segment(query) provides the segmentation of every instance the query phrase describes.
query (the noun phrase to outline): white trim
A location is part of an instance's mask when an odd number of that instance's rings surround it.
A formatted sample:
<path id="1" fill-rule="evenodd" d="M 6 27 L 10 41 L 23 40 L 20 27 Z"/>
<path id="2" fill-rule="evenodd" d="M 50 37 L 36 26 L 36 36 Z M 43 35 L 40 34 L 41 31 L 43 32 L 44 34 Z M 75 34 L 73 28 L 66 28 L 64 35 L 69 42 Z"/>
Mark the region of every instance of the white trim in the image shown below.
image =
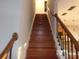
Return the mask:
<path id="1" fill-rule="evenodd" d="M 34 13 L 33 19 L 30 30 L 29 35 L 30 33 L 29 38 L 27 43 L 28 43 L 27 47 L 29 44 L 29 42 L 32 31 L 33 26 L 35 18 L 36 13 L 35 15 Z"/>
<path id="2" fill-rule="evenodd" d="M 21 45 L 18 49 L 18 54 L 17 59 L 20 59 L 21 57 L 21 51 L 22 49 Z"/>
<path id="3" fill-rule="evenodd" d="M 28 49 L 29 45 L 29 43 L 31 35 L 34 22 L 35 18 L 35 14 L 36 15 L 35 13 L 32 20 L 31 29 L 30 27 L 29 37 L 27 41 L 28 42 L 23 44 L 25 45 L 26 43 L 26 51 Z M 26 56 L 27 58 L 27 53 Z"/>

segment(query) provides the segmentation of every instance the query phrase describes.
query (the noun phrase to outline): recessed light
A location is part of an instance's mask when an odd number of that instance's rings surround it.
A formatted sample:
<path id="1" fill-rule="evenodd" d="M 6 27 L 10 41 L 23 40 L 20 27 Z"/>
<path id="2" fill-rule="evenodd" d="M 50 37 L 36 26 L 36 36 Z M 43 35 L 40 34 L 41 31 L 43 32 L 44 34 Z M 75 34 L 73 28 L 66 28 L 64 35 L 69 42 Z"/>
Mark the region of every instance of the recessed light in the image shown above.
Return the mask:
<path id="1" fill-rule="evenodd" d="M 74 9 L 76 6 L 72 6 L 68 9 L 69 11 Z"/>
<path id="2" fill-rule="evenodd" d="M 66 15 L 68 13 L 63 13 L 62 16 Z"/>

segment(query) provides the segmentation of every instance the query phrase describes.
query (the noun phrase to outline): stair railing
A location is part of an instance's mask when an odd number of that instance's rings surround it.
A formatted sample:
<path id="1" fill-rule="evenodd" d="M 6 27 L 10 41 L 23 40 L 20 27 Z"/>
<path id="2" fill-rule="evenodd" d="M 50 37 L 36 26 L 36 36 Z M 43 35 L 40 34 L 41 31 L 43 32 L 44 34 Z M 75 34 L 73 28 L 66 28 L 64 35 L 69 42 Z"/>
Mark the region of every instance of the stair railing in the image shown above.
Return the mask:
<path id="1" fill-rule="evenodd" d="M 79 59 L 79 42 L 75 39 L 73 35 L 68 29 L 66 26 L 61 20 L 56 13 L 55 15 L 52 16 L 56 16 L 55 17 L 57 21 L 57 36 L 59 44 L 61 47 L 62 52 L 63 51 L 62 55 L 65 56 L 65 59 Z"/>
<path id="2" fill-rule="evenodd" d="M 12 53 L 12 48 L 14 43 L 18 38 L 18 34 L 17 33 L 13 33 L 11 40 L 9 42 L 5 48 L 0 55 L 0 59 L 7 59 L 7 58 L 11 59 Z"/>
<path id="3" fill-rule="evenodd" d="M 56 18 L 56 22 L 57 26 L 56 25 L 57 31 L 57 36 L 58 40 L 57 41 L 59 42 L 59 46 L 61 46 L 61 50 L 63 51 L 62 55 L 65 56 L 65 59 L 79 59 L 79 41 L 78 43 L 77 39 L 75 39 L 73 35 L 66 26 L 61 20 L 58 16 L 57 14 L 53 14 L 51 10 L 50 10 L 48 6 L 48 13 L 49 17 L 52 16 Z"/>

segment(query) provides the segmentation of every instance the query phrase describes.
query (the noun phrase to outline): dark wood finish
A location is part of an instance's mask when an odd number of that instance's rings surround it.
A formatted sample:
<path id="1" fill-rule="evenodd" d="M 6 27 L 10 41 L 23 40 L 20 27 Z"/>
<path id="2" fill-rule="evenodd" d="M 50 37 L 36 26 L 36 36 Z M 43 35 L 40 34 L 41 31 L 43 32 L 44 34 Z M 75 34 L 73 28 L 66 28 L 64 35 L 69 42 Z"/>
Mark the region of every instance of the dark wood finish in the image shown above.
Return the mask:
<path id="1" fill-rule="evenodd" d="M 76 49 L 79 51 L 79 45 L 78 41 L 74 38 L 72 33 L 67 29 L 66 25 L 64 25 L 64 24 L 60 19 L 56 13 L 55 16 L 57 19 L 57 20 L 62 26 L 65 31 L 66 33 L 67 31 L 67 35 L 71 38 L 69 39 L 72 39 L 73 44 L 74 44 Z"/>
<path id="2" fill-rule="evenodd" d="M 68 29 L 66 26 L 61 20 L 58 16 L 57 14 L 54 14 L 50 11 L 52 10 L 49 10 L 49 14 L 52 14 L 50 15 L 55 16 L 57 22 L 57 37 L 59 42 L 65 46 L 64 51 L 65 49 L 65 59 L 71 59 L 69 58 L 74 59 L 79 59 L 79 42 L 75 39 L 73 35 Z M 59 26 L 63 27 L 62 28 L 65 32 L 66 33 L 62 35 L 62 36 L 66 34 L 66 35 L 64 39 L 65 40 L 64 44 L 62 43 L 61 42 L 61 35 L 58 34 L 59 33 L 58 28 Z M 75 53 L 76 53 L 76 55 L 72 55 Z M 69 37 L 69 39 L 67 38 L 66 37 Z M 66 14 L 65 12 L 64 16 Z M 76 52 L 74 52 L 75 49 Z M 70 53 L 69 52 L 71 52 L 71 56 Z M 73 8 L 75 7 L 70 7 Z M 62 30 L 61 33 L 63 32 Z M 60 25 L 58 25 L 59 23 Z M 66 52 L 67 50 L 67 54 Z"/>
<path id="3" fill-rule="evenodd" d="M 67 50 L 67 56 L 68 56 L 68 58 L 66 57 L 66 52 L 65 52 L 65 59 L 75 59 L 76 58 L 76 59 L 79 59 L 78 57 L 79 57 L 79 44 L 78 41 L 75 39 L 72 33 L 68 29 L 65 24 L 61 20 L 56 13 L 55 16 L 56 17 L 58 23 L 60 23 L 60 25 L 56 26 L 58 27 L 61 26 L 62 28 L 65 32 L 68 35 L 66 37 L 67 37 L 67 39 L 64 38 L 65 42 L 64 44 L 62 43 L 61 44 L 65 45 L 65 47 L 64 50 Z M 76 55 L 73 55 L 75 53 Z M 63 33 L 63 31 L 61 31 Z M 70 55 L 70 53 L 72 54 Z M 61 36 L 61 35 L 58 35 Z M 68 42 L 66 43 L 66 42 Z M 66 46 L 66 45 L 68 45 Z M 73 47 L 73 46 L 75 46 Z M 65 35 L 65 34 L 64 35 Z M 63 36 L 63 35 L 62 35 Z M 61 40 L 61 39 L 60 39 Z M 66 47 L 67 47 L 67 48 Z M 66 49 L 65 49 L 66 48 Z"/>
<path id="4" fill-rule="evenodd" d="M 55 42 L 54 41 L 51 30 L 48 20 L 47 15 L 45 14 L 37 14 L 35 18 L 35 20 L 33 26 L 31 37 L 29 43 L 29 47 L 28 47 L 26 59 L 58 59 L 56 52 Z"/>

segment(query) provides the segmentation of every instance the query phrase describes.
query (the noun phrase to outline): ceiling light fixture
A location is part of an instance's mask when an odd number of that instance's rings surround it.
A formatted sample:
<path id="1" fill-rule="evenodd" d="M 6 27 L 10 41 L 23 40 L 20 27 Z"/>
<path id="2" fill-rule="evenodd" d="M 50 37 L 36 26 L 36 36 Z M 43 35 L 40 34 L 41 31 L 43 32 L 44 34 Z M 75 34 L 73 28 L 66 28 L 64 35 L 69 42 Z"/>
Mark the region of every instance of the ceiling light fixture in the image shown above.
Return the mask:
<path id="1" fill-rule="evenodd" d="M 63 13 L 62 16 L 66 15 L 68 13 Z"/>
<path id="2" fill-rule="evenodd" d="M 72 10 L 77 6 L 71 6 L 68 10 L 68 11 Z"/>

